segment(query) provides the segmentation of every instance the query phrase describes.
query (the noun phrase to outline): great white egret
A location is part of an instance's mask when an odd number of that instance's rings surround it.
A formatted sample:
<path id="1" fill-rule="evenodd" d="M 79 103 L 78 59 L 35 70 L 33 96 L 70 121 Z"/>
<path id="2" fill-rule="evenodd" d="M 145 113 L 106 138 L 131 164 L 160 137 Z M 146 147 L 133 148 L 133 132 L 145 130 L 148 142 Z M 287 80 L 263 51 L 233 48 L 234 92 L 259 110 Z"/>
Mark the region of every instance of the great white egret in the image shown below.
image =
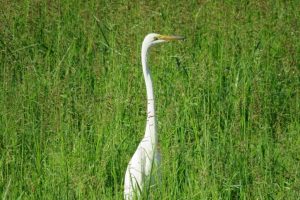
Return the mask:
<path id="1" fill-rule="evenodd" d="M 143 72 L 144 77 L 146 86 L 147 98 L 147 118 L 145 134 L 143 138 L 139 144 L 137 149 L 131 159 L 127 167 L 124 184 L 124 197 L 126 200 L 130 200 L 135 197 L 140 197 L 140 194 L 144 186 L 145 182 L 151 178 L 150 176 L 154 176 L 152 171 L 152 167 L 159 165 L 160 159 L 160 153 L 158 149 L 157 150 L 158 139 L 156 127 L 155 111 L 154 102 L 154 95 L 151 75 L 148 67 L 147 66 L 147 59 L 148 51 L 150 47 L 156 44 L 165 42 L 169 41 L 180 40 L 185 39 L 181 36 L 170 36 L 162 35 L 154 33 L 149 33 L 144 39 L 142 45 L 141 56 Z"/>

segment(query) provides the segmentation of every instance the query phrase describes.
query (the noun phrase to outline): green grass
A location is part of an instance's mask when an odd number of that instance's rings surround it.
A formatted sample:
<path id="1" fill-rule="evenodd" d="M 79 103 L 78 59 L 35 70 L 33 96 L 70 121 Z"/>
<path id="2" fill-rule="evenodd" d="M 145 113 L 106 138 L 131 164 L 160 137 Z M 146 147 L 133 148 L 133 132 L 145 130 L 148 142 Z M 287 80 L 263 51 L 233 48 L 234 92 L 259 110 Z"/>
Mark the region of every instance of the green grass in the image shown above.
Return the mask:
<path id="1" fill-rule="evenodd" d="M 300 48 L 300 1 L 161 1 L 112 3 L 108 1 L 26 1 L 2 1 L 0 8 L 0 193 L 2 199 L 123 199 L 123 180 L 127 164 L 144 133 L 146 117 L 145 87 L 140 62 L 140 50 L 143 37 L 150 32 L 185 35 L 187 41 L 161 45 L 151 50 L 150 61 L 155 90 L 159 137 L 162 154 L 162 182 L 160 187 L 152 190 L 149 199 L 297 199 L 300 195 Z"/>

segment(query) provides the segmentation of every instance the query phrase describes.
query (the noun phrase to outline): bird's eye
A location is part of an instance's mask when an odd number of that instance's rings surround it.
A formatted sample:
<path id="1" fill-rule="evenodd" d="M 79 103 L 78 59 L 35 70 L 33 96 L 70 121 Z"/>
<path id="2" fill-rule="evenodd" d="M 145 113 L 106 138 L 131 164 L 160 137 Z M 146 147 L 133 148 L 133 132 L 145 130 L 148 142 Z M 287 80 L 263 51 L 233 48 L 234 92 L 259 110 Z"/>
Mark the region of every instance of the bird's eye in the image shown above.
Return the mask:
<path id="1" fill-rule="evenodd" d="M 154 39 L 154 41 L 159 39 L 156 37 L 152 38 Z"/>

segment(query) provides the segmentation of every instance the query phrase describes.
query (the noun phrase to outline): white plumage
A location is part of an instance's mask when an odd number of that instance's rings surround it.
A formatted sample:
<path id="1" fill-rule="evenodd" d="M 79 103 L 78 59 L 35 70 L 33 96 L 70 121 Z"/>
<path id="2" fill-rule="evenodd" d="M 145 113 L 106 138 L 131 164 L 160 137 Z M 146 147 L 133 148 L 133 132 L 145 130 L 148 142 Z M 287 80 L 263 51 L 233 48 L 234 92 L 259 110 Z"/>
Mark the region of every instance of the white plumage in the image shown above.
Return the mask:
<path id="1" fill-rule="evenodd" d="M 142 46 L 141 56 L 142 62 L 143 73 L 145 81 L 146 86 L 147 98 L 147 118 L 145 134 L 136 151 L 132 157 L 127 167 L 124 184 L 124 199 L 129 200 L 134 199 L 134 197 L 139 198 L 142 191 L 147 181 L 151 181 L 150 179 L 160 175 L 158 174 L 160 159 L 160 153 L 157 148 L 158 140 L 156 128 L 155 109 L 154 95 L 151 75 L 148 67 L 147 66 L 147 57 L 148 51 L 150 47 L 156 44 L 173 40 L 180 40 L 184 38 L 180 36 L 167 36 L 154 33 L 149 33 L 144 39 Z"/>

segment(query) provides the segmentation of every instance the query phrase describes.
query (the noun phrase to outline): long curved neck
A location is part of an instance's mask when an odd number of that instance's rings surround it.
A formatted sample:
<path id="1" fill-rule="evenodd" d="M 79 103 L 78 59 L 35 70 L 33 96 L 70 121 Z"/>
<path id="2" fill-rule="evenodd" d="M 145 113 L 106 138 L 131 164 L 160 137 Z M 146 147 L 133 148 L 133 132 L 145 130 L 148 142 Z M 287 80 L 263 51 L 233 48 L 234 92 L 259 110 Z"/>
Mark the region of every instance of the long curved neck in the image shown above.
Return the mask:
<path id="1" fill-rule="evenodd" d="M 151 75 L 148 67 L 147 66 L 147 53 L 148 55 L 149 46 L 143 44 L 142 46 L 142 50 L 141 54 L 143 73 L 144 77 L 146 86 L 147 98 L 147 120 L 145 137 L 150 137 L 151 139 L 152 144 L 156 144 L 157 142 L 156 122 L 155 115 L 155 110 L 154 93 L 153 88 Z"/>

